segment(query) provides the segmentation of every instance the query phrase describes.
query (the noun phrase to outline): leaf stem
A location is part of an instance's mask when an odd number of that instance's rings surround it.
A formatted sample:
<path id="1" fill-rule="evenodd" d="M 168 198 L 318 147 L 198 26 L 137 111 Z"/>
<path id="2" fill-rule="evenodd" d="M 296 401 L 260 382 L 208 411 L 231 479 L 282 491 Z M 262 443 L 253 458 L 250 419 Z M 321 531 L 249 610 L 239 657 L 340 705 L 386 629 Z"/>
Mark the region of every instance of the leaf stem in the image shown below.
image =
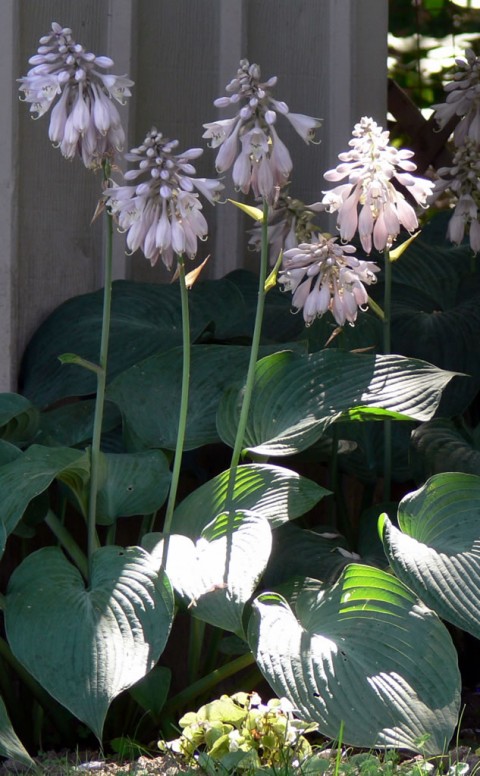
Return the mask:
<path id="1" fill-rule="evenodd" d="M 61 544 L 73 560 L 79 569 L 85 579 L 88 579 L 88 561 L 85 555 L 73 538 L 68 530 L 53 511 L 49 509 L 45 518 L 45 522 Z"/>
<path id="2" fill-rule="evenodd" d="M 188 292 L 185 277 L 185 270 L 184 259 L 182 255 L 178 259 L 179 277 L 181 297 L 183 343 L 183 359 L 181 396 L 178 428 L 171 482 L 165 517 L 163 532 L 168 535 L 170 532 L 178 488 L 186 430 L 189 394 L 191 350 Z"/>
<path id="3" fill-rule="evenodd" d="M 92 556 L 96 548 L 96 504 L 99 485 L 100 449 L 105 397 L 111 312 L 112 284 L 113 217 L 105 208 L 106 226 L 106 231 L 104 255 L 104 288 L 102 326 L 99 364 L 100 368 L 97 374 L 97 385 L 92 442 L 90 456 L 91 468 L 87 525 L 88 535 L 88 551 L 89 577 L 91 572 Z M 108 180 L 110 172 L 110 163 L 104 159 L 103 164 L 104 181 Z"/>
<path id="4" fill-rule="evenodd" d="M 385 248 L 384 255 L 384 292 L 383 323 L 383 351 L 385 355 L 391 353 L 391 298 L 392 276 L 392 267 L 389 250 Z"/>
<path id="5" fill-rule="evenodd" d="M 189 683 L 195 682 L 199 674 L 201 656 L 204 646 L 206 623 L 192 616 L 190 621 L 189 646 L 187 664 L 187 674 Z"/>
<path id="6" fill-rule="evenodd" d="M 164 712 L 168 714 L 172 714 L 177 711 L 197 697 L 211 690 L 220 682 L 255 663 L 253 653 L 247 652 L 208 674 L 192 684 L 171 698 L 165 705 Z"/>
<path id="7" fill-rule="evenodd" d="M 384 305 L 383 334 L 383 349 L 384 355 L 391 354 L 391 298 L 392 276 L 392 268 L 389 250 L 385 248 L 384 255 Z M 383 427 L 384 431 L 384 478 L 383 496 L 385 502 L 390 501 L 391 495 L 392 463 L 392 421 L 385 418 Z"/>

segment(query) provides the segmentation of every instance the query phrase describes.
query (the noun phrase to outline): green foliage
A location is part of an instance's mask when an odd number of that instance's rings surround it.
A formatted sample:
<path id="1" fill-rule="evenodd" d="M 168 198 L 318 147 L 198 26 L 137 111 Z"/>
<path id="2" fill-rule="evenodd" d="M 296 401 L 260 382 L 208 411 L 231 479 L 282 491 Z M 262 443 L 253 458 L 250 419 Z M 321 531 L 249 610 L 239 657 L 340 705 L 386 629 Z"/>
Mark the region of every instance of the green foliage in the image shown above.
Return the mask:
<path id="1" fill-rule="evenodd" d="M 306 719 L 314 720 L 323 734 L 334 738 L 343 722 L 346 742 L 366 746 L 394 746 L 436 752 L 445 748 L 456 724 L 460 680 L 449 633 L 424 601 L 448 620 L 447 598 L 459 612 L 461 596 L 476 590 L 476 556 L 469 555 L 467 524 L 458 517 L 452 531 L 463 532 L 465 545 L 459 548 L 464 592 L 437 598 L 403 566 L 398 528 L 384 531 L 385 548 L 398 579 L 373 567 L 387 565 L 374 531 L 380 509 L 368 496 L 368 488 L 383 476 L 383 420 L 393 421 L 393 476 L 398 484 L 436 472 L 429 434 L 462 427 L 452 416 L 469 408 L 478 383 L 477 366 L 467 344 L 472 338 L 468 317 L 478 301 L 475 282 L 470 282 L 470 306 L 456 305 L 471 269 L 463 249 L 440 248 L 419 238 L 393 266 L 393 308 L 398 356 L 351 352 L 335 337 L 325 349 L 314 326 L 306 338 L 289 312 L 287 298 L 273 291 L 266 297 L 266 330 L 256 372 L 244 443 L 245 460 L 236 469 L 234 482 L 222 459 L 234 443 L 248 361 L 252 288 L 249 273 L 234 273 L 225 280 L 200 282 L 192 291 L 192 368 L 182 496 L 174 508 L 168 540 L 162 532 L 164 505 L 170 486 L 170 460 L 177 433 L 182 351 L 171 334 L 180 320 L 180 302 L 173 290 L 123 282 L 115 286 L 114 300 L 123 324 L 112 331 L 113 352 L 102 435 L 93 557 L 88 564 L 82 526 L 87 514 L 90 479 L 89 447 L 93 431 L 92 374 L 75 364 L 64 364 L 58 373 L 55 359 L 65 348 L 91 360 L 97 343 L 94 325 L 98 302 L 93 294 L 65 303 L 37 331 L 25 361 L 24 382 L 28 398 L 6 395 L 0 430 L 0 483 L 2 547 L 16 534 L 35 542 L 45 522 L 61 546 L 46 545 L 16 563 L 5 593 L 5 623 L 11 659 L 97 735 L 137 741 L 137 725 L 150 740 L 154 726 L 170 727 L 177 712 L 232 673 L 254 662 L 279 695 L 287 695 Z M 186 636 L 177 627 L 176 611 L 190 621 L 186 664 L 176 668 L 159 663 L 167 641 L 182 644 Z M 441 454 L 459 469 L 473 464 L 458 439 L 447 436 Z M 439 308 L 455 310 L 459 340 L 445 339 L 448 322 L 432 312 Z M 122 346 L 126 324 L 133 331 L 149 332 L 140 350 Z M 363 504 L 345 500 L 345 477 L 363 484 Z M 236 635 L 236 658 L 221 650 L 221 633 Z M 360 328 L 354 349 L 369 349 L 372 327 Z M 423 311 L 415 339 L 407 326 L 412 309 Z M 367 699 L 372 712 L 366 717 L 351 712 Z M 435 523 L 437 503 L 428 499 L 424 510 Z M 117 537 L 126 533 L 130 549 L 122 549 Z M 76 325 L 85 314 L 91 326 Z M 419 745 L 419 735 L 428 735 L 428 744 Z M 167 695 L 171 679 L 177 695 Z M 407 454 L 412 435 L 414 456 Z M 436 418 L 441 407 L 448 418 Z"/>
<path id="2" fill-rule="evenodd" d="M 255 599 L 248 635 L 249 643 L 259 665 L 277 694 L 289 697 L 304 718 L 318 721 L 319 731 L 334 739 L 343 723 L 345 741 L 357 746 L 377 748 L 387 746 L 415 749 L 419 729 L 430 733 L 424 752 L 433 754 L 441 751 L 452 736 L 459 710 L 459 677 L 454 647 L 447 630 L 435 614 L 419 602 L 413 593 L 392 575 L 365 565 L 349 564 L 334 586 L 325 589 L 312 583 L 297 595 L 294 611 L 282 595 L 263 593 Z M 357 710 L 368 707 L 368 714 L 362 716 Z"/>
<path id="3" fill-rule="evenodd" d="M 171 741 L 159 741 L 160 750 L 178 754 L 190 765 L 199 765 L 208 773 L 215 773 L 219 767 L 224 772 L 246 772 L 252 775 L 258 771 L 278 772 L 278 768 L 285 769 L 301 766 L 312 754 L 312 748 L 304 734 L 316 730 L 316 725 L 294 717 L 292 704 L 286 699 L 272 699 L 262 705 L 259 695 L 240 692 L 231 696 L 225 695 L 199 708 L 197 712 L 188 712 L 178 722 L 183 731 L 180 737 Z"/>
<path id="4" fill-rule="evenodd" d="M 97 364 L 105 302 L 100 291 L 67 300 L 38 328 L 25 353 L 21 378 L 23 394 L 0 395 L 0 550 L 5 577 L 1 600 L 7 641 L 0 641 L 0 753 L 29 764 L 29 755 L 11 725 L 26 732 L 31 750 L 55 727 L 79 737 L 92 734 L 124 753 L 139 751 L 137 742 L 171 731 L 178 713 L 204 701 L 226 680 L 253 685 L 263 676 L 279 697 L 263 707 L 258 696 L 242 692 L 222 697 L 180 717 L 181 737 L 160 746 L 202 766 L 207 773 L 305 768 L 306 774 L 326 771 L 303 734 L 311 730 L 359 747 L 396 747 L 436 755 L 447 747 L 458 719 L 461 681 L 453 642 L 442 619 L 480 636 L 480 483 L 478 405 L 480 382 L 480 275 L 467 247 L 445 246 L 445 218 L 435 216 L 387 273 L 380 273 L 369 311 L 360 313 L 357 325 L 338 330 L 328 313 L 306 332 L 301 317 L 290 315 L 290 298 L 269 286 L 268 295 L 249 272 L 237 271 L 220 280 L 198 282 L 191 288 L 117 281 L 113 284 L 108 367 Z M 381 304 L 384 283 L 391 289 L 392 352 L 381 354 L 382 324 L 371 311 Z M 447 0 L 426 0 L 421 6 L 438 35 L 453 11 Z M 370 776 L 374 765 L 368 755 L 355 762 L 354 772 Z M 379 504 L 378 485 L 393 479 L 396 500 L 385 486 L 385 504 Z M 418 85 L 421 100 L 431 97 L 434 81 Z M 21 704 L 11 688 L 21 686 Z M 34 707 L 35 725 L 25 718 Z"/>

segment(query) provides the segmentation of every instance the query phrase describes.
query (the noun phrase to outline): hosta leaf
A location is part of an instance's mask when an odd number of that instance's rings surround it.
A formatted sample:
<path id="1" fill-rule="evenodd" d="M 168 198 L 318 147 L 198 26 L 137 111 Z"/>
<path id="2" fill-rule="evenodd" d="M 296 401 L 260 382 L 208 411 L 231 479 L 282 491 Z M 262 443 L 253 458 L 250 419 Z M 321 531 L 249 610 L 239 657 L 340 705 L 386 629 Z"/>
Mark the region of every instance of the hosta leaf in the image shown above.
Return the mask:
<path id="1" fill-rule="evenodd" d="M 72 488 L 78 491 L 82 491 L 89 475 L 89 468 L 87 456 L 84 452 L 67 448 L 52 448 L 32 445 L 27 451 L 10 462 L 0 467 L 0 518 L 8 535 L 13 531 L 20 520 L 27 506 L 32 499 L 47 489 L 55 478 L 59 478 Z"/>
<path id="2" fill-rule="evenodd" d="M 108 398 L 120 408 L 123 418 L 125 435 L 130 445 L 138 448 L 160 448 L 174 450 L 176 445 L 182 376 L 182 348 L 172 348 L 167 352 L 156 355 L 135 365 L 113 381 L 108 390 Z M 198 345 L 191 349 L 190 380 L 191 387 L 188 408 L 185 449 L 189 450 L 218 441 L 215 419 L 219 399 L 229 381 L 243 377 L 247 370 L 250 348 L 238 346 Z"/>
<path id="3" fill-rule="evenodd" d="M 171 535 L 169 539 L 166 570 L 174 588 L 195 617 L 226 630 L 230 630 L 242 637 L 243 633 L 242 615 L 245 604 L 251 597 L 266 566 L 271 550 L 271 530 L 267 519 L 252 512 L 238 511 L 220 514 L 204 529 L 200 539 L 195 543 L 187 537 L 179 535 Z M 145 537 L 143 542 L 156 558 L 161 558 L 164 548 L 163 541 L 158 542 L 159 535 L 151 534 Z"/>
<path id="4" fill-rule="evenodd" d="M 403 353 L 421 359 L 426 359 L 439 367 L 474 376 L 475 380 L 463 381 L 459 387 L 475 394 L 478 389 L 480 377 L 479 359 L 480 353 L 480 344 L 476 335 L 480 324 L 479 295 L 471 299 L 466 299 L 452 309 L 427 311 L 417 308 L 412 304 L 397 305 L 392 317 L 392 347 L 396 353 Z M 456 411 L 461 411 L 462 407 Z"/>
<path id="5" fill-rule="evenodd" d="M 263 593 L 255 599 L 248 630 L 249 643 L 262 672 L 277 694 L 289 697 L 302 718 L 318 722 L 320 732 L 332 738 L 338 737 L 343 722 L 343 742 L 368 749 L 388 746 L 418 750 L 430 754 L 442 752 L 448 744 L 456 724 L 460 700 L 460 679 L 454 647 L 448 632 L 435 613 L 425 607 L 399 580 L 380 570 L 352 564 L 345 570 L 337 583 L 326 592 L 307 590 L 299 595 L 295 614 L 279 594 Z M 419 745 L 418 740 L 427 735 L 427 742 Z"/>
<path id="6" fill-rule="evenodd" d="M 148 514 L 160 508 L 167 497 L 171 478 L 168 461 L 161 450 L 128 454 L 102 454 L 101 458 L 100 485 L 97 500 L 97 522 L 101 524 L 111 524 L 117 517 Z"/>
<path id="7" fill-rule="evenodd" d="M 17 736 L 11 724 L 6 708 L 2 699 L 0 697 L 0 755 L 11 759 L 28 767 L 35 767 L 34 762 Z"/>
<path id="8" fill-rule="evenodd" d="M 433 244 L 430 235 L 433 225 L 428 224 L 417 239 L 411 244 L 402 256 L 401 260 L 394 263 L 392 268 L 393 280 L 392 294 L 396 300 L 397 283 L 423 292 L 427 290 L 437 309 L 444 309 L 454 306 L 456 302 L 458 290 L 463 278 L 471 272 L 471 252 L 470 247 L 465 245 L 460 247 Z M 445 237 L 447 223 L 442 230 Z"/>
<path id="9" fill-rule="evenodd" d="M 96 386 L 95 374 L 74 364 L 61 364 L 57 358 L 64 353 L 72 353 L 98 364 L 104 291 L 100 291 L 75 297 L 60 305 L 39 328 L 29 344 L 24 357 L 21 378 L 25 395 L 39 406 L 45 406 L 67 396 L 81 396 L 94 393 Z M 180 293 L 177 285 L 134 283 L 130 281 L 115 281 L 112 287 L 112 307 L 109 352 L 109 379 L 150 355 L 182 342 Z M 242 307 L 244 301 L 235 286 L 224 279 L 197 284 L 190 294 L 192 341 L 196 340 L 212 320 L 224 317 L 228 319 L 237 307 Z"/>
<path id="10" fill-rule="evenodd" d="M 348 551 L 345 538 L 335 531 L 314 531 L 299 527 L 294 523 L 285 523 L 274 532 L 272 553 L 261 584 L 268 589 L 276 588 L 292 578 L 307 577 L 313 578 L 325 585 L 330 585 L 336 580 L 340 573 L 354 558 L 359 560 L 359 556 Z"/>
<path id="11" fill-rule="evenodd" d="M 305 449 L 317 441 L 329 425 L 340 418 L 381 420 L 387 418 L 426 420 L 432 416 L 439 403 L 442 390 L 454 375 L 424 362 L 393 355 L 378 356 L 333 350 L 326 350 L 307 355 L 284 351 L 263 358 L 257 364 L 255 385 L 245 439 L 245 447 L 256 454 L 281 456 L 293 454 Z M 218 432 L 225 443 L 233 446 L 240 412 L 242 392 L 233 387 L 223 396 L 217 415 Z"/>
<path id="12" fill-rule="evenodd" d="M 74 364 L 61 364 L 58 357 L 64 353 L 74 353 L 94 363 L 98 363 L 100 343 L 103 302 L 103 290 L 68 299 L 54 311 L 39 328 L 27 347 L 22 368 L 23 393 L 39 406 L 45 406 L 68 396 L 81 396 L 94 393 L 96 388 L 96 378 L 95 374 Z M 109 377 L 113 376 L 143 357 L 160 349 L 166 341 L 170 346 L 176 341 L 181 342 L 181 313 L 172 287 L 141 284 L 131 284 L 124 281 L 116 281 L 112 289 L 112 310 L 109 355 Z"/>
<path id="13" fill-rule="evenodd" d="M 147 713 L 151 714 L 155 721 L 158 721 L 163 707 L 167 699 L 171 681 L 171 670 L 165 666 L 156 665 L 148 674 L 130 688 L 129 692 L 132 697 Z"/>
<path id="14" fill-rule="evenodd" d="M 480 476 L 458 473 L 446 473 L 432 476 L 423 487 L 409 494 L 399 503 L 398 518 L 400 530 L 394 527 L 385 515 L 381 522 L 385 550 L 396 575 L 444 619 L 471 633 L 478 638 L 480 634 Z"/>
<path id="15" fill-rule="evenodd" d="M 2 393 L 0 396 L 0 439 L 16 444 L 22 445 L 31 441 L 35 435 L 38 427 L 39 419 L 39 412 L 25 397 L 14 393 Z"/>
<path id="16" fill-rule="evenodd" d="M 445 419 L 435 419 L 419 426 L 413 433 L 411 439 L 411 451 L 410 456 L 413 476 L 418 481 L 424 481 L 434 474 L 442 472 L 461 472 L 480 475 L 480 450 L 475 447 L 474 440 L 469 432 L 451 420 Z"/>
<path id="17" fill-rule="evenodd" d="M 94 393 L 96 388 L 95 374 L 74 364 L 61 364 L 57 358 L 64 353 L 72 353 L 92 363 L 98 363 L 102 315 L 103 290 L 70 299 L 57 308 L 39 328 L 27 347 L 22 366 L 21 382 L 25 395 L 39 407 L 47 406 L 67 396 L 83 396 Z M 122 280 L 114 282 L 112 288 L 112 310 L 109 355 L 109 380 L 152 354 L 162 352 L 182 342 L 180 293 L 177 284 L 145 284 Z M 205 335 L 223 340 L 227 337 L 235 338 L 251 335 L 251 316 L 237 274 L 232 272 L 233 281 L 227 278 L 197 282 L 189 293 L 191 332 L 192 341 L 196 342 Z M 266 309 L 266 335 L 277 341 L 280 334 L 302 330 L 300 321 L 288 315 L 288 298 L 275 294 L 273 300 L 268 299 Z M 280 306 L 285 314 L 279 324 L 277 311 L 273 321 L 271 311 Z M 255 281 L 253 273 L 243 273 L 249 276 Z"/>
<path id="18" fill-rule="evenodd" d="M 60 445 L 70 447 L 85 446 L 90 443 L 92 436 L 95 405 L 95 400 L 83 400 L 61 406 L 47 412 L 43 412 L 40 417 L 39 432 L 36 438 L 40 444 L 54 446 Z M 104 434 L 121 425 L 121 417 L 117 408 L 111 402 L 105 402 L 102 432 Z"/>
<path id="19" fill-rule="evenodd" d="M 247 464 L 238 467 L 232 499 L 233 508 L 240 510 L 252 510 L 268 519 L 273 528 L 288 520 L 292 520 L 306 513 L 322 498 L 330 492 L 309 479 L 283 467 L 264 464 Z M 173 531 L 196 539 L 210 520 L 225 509 L 230 470 L 226 470 L 192 492 L 176 508 L 173 518 Z"/>
<path id="20" fill-rule="evenodd" d="M 302 316 L 295 316 L 290 314 L 291 304 L 291 298 L 277 287 L 268 292 L 266 297 L 264 315 L 262 327 L 262 337 L 265 342 L 285 343 L 295 340 L 299 337 L 306 341 L 305 326 Z M 223 334 L 222 340 L 245 342 L 245 338 L 252 339 L 258 296 L 258 275 L 243 269 L 237 269 L 227 275 L 228 280 L 236 286 L 244 301 L 243 316 L 241 320 L 235 318 L 235 310 L 231 310 L 228 318 L 222 319 L 221 329 L 217 329 L 217 339 Z"/>
<path id="21" fill-rule="evenodd" d="M 109 545 L 93 553 L 90 585 L 88 590 L 79 572 L 56 547 L 44 548 L 28 556 L 11 576 L 7 592 L 5 618 L 8 641 L 15 656 L 51 695 L 91 728 L 100 740 L 107 710 L 113 698 L 139 680 L 154 666 L 163 650 L 169 633 L 173 616 L 173 596 L 168 580 L 159 576 L 158 566 L 145 551 L 137 547 L 125 549 Z"/>
<path id="22" fill-rule="evenodd" d="M 383 476 L 384 462 L 384 430 L 382 425 L 376 422 L 367 421 L 359 423 L 341 421 L 330 428 L 327 434 L 335 433 L 343 442 L 347 440 L 355 444 L 352 450 L 339 451 L 339 464 L 342 470 L 347 472 L 365 483 L 376 483 L 379 477 Z M 404 422 L 392 424 L 391 430 L 392 446 L 392 479 L 396 482 L 404 482 L 412 478 L 409 459 L 410 439 L 415 423 Z"/>

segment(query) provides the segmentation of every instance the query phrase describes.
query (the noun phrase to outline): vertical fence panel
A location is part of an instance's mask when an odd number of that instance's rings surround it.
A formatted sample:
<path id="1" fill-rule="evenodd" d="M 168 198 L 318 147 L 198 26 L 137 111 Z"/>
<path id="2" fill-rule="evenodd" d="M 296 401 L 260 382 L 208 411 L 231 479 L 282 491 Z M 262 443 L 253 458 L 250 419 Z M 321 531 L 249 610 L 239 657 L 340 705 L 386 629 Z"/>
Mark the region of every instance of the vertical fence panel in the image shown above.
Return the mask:
<path id="1" fill-rule="evenodd" d="M 18 14 L 15 0 L 4 0 L 2 8 L 2 22 L 0 26 L 0 71 L 2 75 L 0 82 L 0 103 L 2 107 L 0 114 L 0 232 L 1 236 L 0 249 L 0 351 L 2 355 L 0 359 L 0 392 L 8 391 L 14 386 L 16 378 L 16 365 L 18 360 L 16 331 L 17 325 L 17 301 L 16 297 L 17 275 L 17 190 L 18 184 L 17 129 L 18 104 L 15 84 L 17 61 L 15 42 L 18 34 Z"/>

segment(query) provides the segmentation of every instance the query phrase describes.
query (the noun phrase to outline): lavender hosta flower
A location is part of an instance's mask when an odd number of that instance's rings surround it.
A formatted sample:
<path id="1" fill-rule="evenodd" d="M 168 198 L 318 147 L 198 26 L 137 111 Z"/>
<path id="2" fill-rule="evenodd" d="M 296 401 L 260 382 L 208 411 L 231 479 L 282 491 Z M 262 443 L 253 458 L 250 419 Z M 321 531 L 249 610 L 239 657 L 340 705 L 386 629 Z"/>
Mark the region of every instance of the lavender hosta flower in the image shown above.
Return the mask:
<path id="1" fill-rule="evenodd" d="M 234 106 L 238 109 L 235 117 L 204 124 L 206 130 L 203 137 L 209 139 L 211 147 L 219 149 L 216 159 L 217 172 L 224 172 L 233 166 L 232 175 L 235 187 L 247 194 L 251 187 L 256 197 L 261 196 L 271 201 L 276 188 L 286 185 L 292 168 L 292 162 L 288 149 L 278 136 L 275 127 L 278 113 L 284 115 L 307 144 L 314 139 L 315 130 L 321 125 L 321 120 L 304 115 L 291 113 L 286 103 L 273 99 L 270 92 L 278 80 L 275 76 L 262 83 L 259 66 L 242 59 L 236 77 L 227 85 L 226 90 L 229 95 L 215 100 L 215 106 L 221 108 Z"/>
<path id="2" fill-rule="evenodd" d="M 355 249 L 351 244 L 339 245 L 336 238 L 319 234 L 309 243 L 302 243 L 296 248 L 285 251 L 282 271 L 278 278 L 278 282 L 283 285 L 283 290 L 293 292 L 292 305 L 298 310 L 303 309 L 303 316 L 307 326 L 311 325 L 315 319 L 330 310 L 337 323 L 342 327 L 347 320 L 352 325 L 357 318 L 358 308 L 362 309 L 368 302 L 368 295 L 365 286 L 376 282 L 375 274 L 380 268 L 373 262 L 360 260 L 354 255 Z"/>
<path id="3" fill-rule="evenodd" d="M 125 137 L 118 111 L 113 101 L 124 104 L 125 98 L 131 95 L 130 88 L 134 83 L 128 77 L 100 72 L 112 67 L 114 63 L 109 57 L 99 56 L 87 51 L 73 39 L 71 29 L 54 22 L 49 34 L 41 38 L 37 54 L 29 59 L 29 63 L 33 65 L 25 77 L 19 79 L 25 102 L 31 103 L 30 110 L 38 118 L 52 108 L 49 129 L 49 137 L 53 144 L 59 147 L 65 158 L 72 159 L 78 152 L 87 168 L 94 167 L 123 147 Z"/>
<path id="4" fill-rule="evenodd" d="M 468 232 L 471 248 L 476 253 L 480 251 L 480 224 L 479 220 L 480 192 L 480 147 L 473 141 L 467 138 L 464 144 L 458 148 L 453 158 L 451 167 L 445 167 L 438 170 L 439 178 L 436 182 L 431 199 L 434 200 L 447 189 L 451 191 L 457 200 L 453 214 L 449 222 L 447 233 L 447 239 L 456 244 L 460 244 L 463 240 L 466 232 Z"/>
<path id="5" fill-rule="evenodd" d="M 435 112 L 435 118 L 441 129 L 455 116 L 461 119 L 454 129 L 454 139 L 455 145 L 459 146 L 469 139 L 480 145 L 480 60 L 470 48 L 465 51 L 466 61 L 462 59 L 455 59 L 458 70 L 453 76 L 453 80 L 444 86 L 447 95 L 445 103 L 432 105 Z"/>
<path id="6" fill-rule="evenodd" d="M 160 256 L 170 270 L 175 255 L 186 255 L 193 258 L 197 251 L 197 240 L 206 238 L 208 230 L 199 196 L 195 189 L 212 203 L 216 201 L 223 186 L 218 180 L 195 177 L 196 171 L 191 162 L 203 153 L 203 149 L 196 148 L 177 154 L 178 141 L 165 138 L 153 127 L 141 145 L 125 155 L 125 159 L 137 163 L 137 168 L 127 171 L 124 177 L 128 182 L 142 178 L 141 182 L 123 186 L 113 185 L 105 192 L 108 208 L 116 217 L 120 229 L 127 232 L 127 246 L 132 253 L 140 248 L 153 266 Z"/>
<path id="7" fill-rule="evenodd" d="M 417 167 L 411 160 L 413 152 L 406 150 L 399 150 L 389 145 L 389 132 L 385 131 L 370 118 L 364 117 L 355 126 L 352 139 L 349 143 L 351 150 L 338 156 L 341 162 L 336 168 L 325 173 L 324 177 L 329 181 L 341 181 L 348 176 L 348 182 L 324 193 L 323 204 L 328 212 L 338 212 L 337 222 L 342 240 L 350 241 L 358 229 L 360 240 L 367 254 L 371 252 L 373 235 L 373 246 L 380 251 L 390 247 L 403 227 L 412 233 L 418 226 L 417 216 L 413 207 L 393 184 L 394 180 L 403 186 L 420 206 L 425 206 L 433 188 L 434 183 L 411 174 Z"/>
<path id="8" fill-rule="evenodd" d="M 270 249 L 270 264 L 275 264 L 282 250 L 287 250 L 297 246 L 299 242 L 308 242 L 318 228 L 312 221 L 316 212 L 321 212 L 325 208 L 319 203 L 307 205 L 298 199 L 292 197 L 284 190 L 273 205 L 269 207 L 267 232 Z M 252 229 L 249 244 L 254 250 L 261 251 L 262 227 L 258 226 Z"/>

